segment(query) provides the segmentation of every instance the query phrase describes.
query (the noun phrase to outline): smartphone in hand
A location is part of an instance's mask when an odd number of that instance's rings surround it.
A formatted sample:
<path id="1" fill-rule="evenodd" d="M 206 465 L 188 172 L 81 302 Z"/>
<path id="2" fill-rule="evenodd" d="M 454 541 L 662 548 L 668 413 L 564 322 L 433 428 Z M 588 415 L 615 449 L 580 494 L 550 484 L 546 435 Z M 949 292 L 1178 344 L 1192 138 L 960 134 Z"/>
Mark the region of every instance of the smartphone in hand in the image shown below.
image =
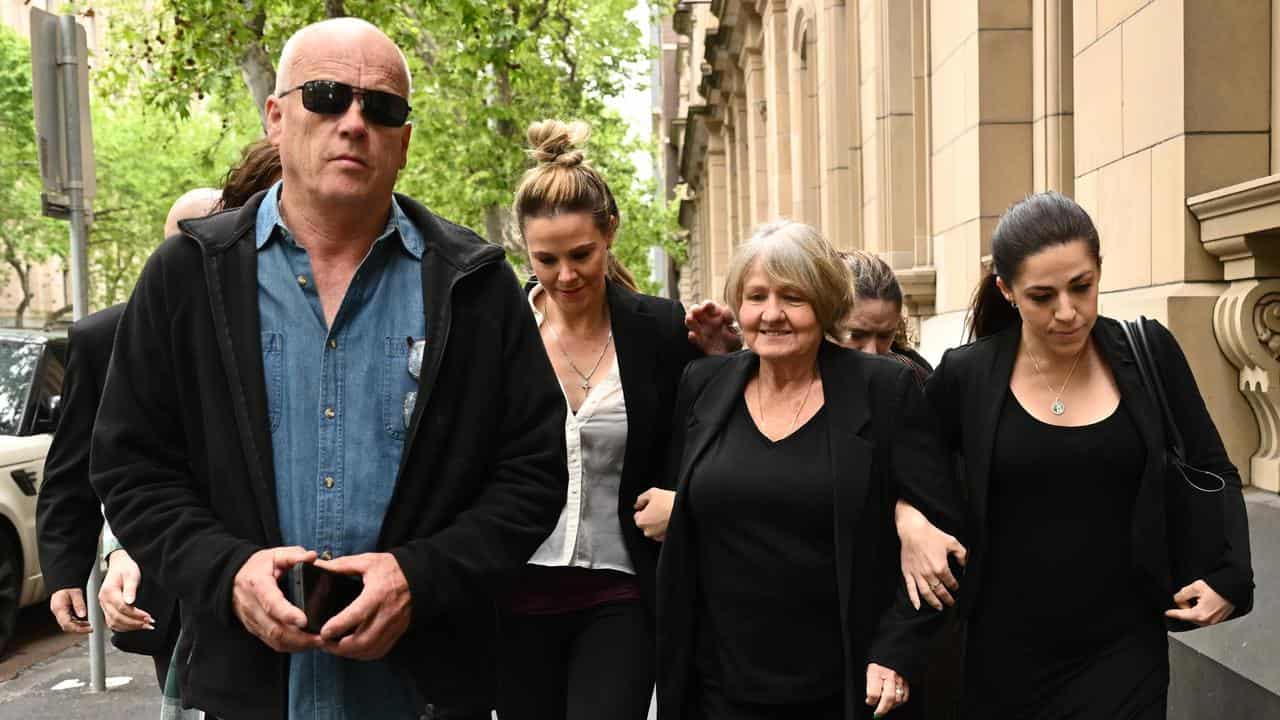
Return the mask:
<path id="1" fill-rule="evenodd" d="M 310 563 L 298 563 L 289 570 L 291 601 L 303 611 L 307 619 L 306 631 L 317 635 L 326 622 L 353 602 L 364 588 L 360 578 L 331 572 Z"/>

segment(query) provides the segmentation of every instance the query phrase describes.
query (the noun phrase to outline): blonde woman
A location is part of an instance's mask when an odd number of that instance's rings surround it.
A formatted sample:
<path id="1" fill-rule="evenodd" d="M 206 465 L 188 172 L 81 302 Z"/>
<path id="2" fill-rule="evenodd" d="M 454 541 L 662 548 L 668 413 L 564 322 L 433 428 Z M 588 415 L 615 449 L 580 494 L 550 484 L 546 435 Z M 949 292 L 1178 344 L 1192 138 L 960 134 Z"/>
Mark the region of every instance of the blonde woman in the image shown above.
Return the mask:
<path id="1" fill-rule="evenodd" d="M 655 567 L 674 493 L 659 485 L 677 385 L 686 364 L 701 352 L 689 339 L 701 339 L 721 325 L 689 320 L 680 303 L 640 293 L 633 277 L 610 252 L 622 219 L 608 183 L 587 161 L 583 147 L 590 131 L 584 124 L 548 120 L 532 124 L 527 133 L 535 165 L 522 177 L 513 207 L 535 276 L 528 289 L 528 300 L 569 409 L 565 425 L 570 483 L 568 498 L 556 528 L 505 590 L 500 609 L 498 708 L 502 720 L 578 720 L 646 718 L 654 683 L 653 594 Z M 725 308 L 712 309 L 717 317 L 732 318 Z M 735 335 L 717 342 L 737 342 Z"/>
<path id="2" fill-rule="evenodd" d="M 939 615 L 911 608 L 900 581 L 893 510 L 899 496 L 938 515 L 950 515 L 944 456 L 918 383 L 906 366 L 891 359 L 846 349 L 823 339 L 835 335 L 853 300 L 848 274 L 838 254 L 810 226 L 784 221 L 763 226 L 738 251 L 729 269 L 725 297 L 740 319 L 747 351 L 693 362 L 681 382 L 672 444 L 678 490 L 659 569 L 658 711 L 663 720 L 850 719 L 882 715 L 907 702 Z"/>

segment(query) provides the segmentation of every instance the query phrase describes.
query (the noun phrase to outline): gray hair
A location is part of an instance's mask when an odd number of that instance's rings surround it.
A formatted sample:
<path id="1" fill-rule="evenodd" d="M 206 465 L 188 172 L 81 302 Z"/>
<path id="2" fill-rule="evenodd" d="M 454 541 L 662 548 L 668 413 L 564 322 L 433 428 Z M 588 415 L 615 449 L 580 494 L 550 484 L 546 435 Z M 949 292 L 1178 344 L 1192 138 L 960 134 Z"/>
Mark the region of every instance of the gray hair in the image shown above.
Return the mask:
<path id="1" fill-rule="evenodd" d="M 813 308 L 816 316 L 824 331 L 831 336 L 837 335 L 839 324 L 851 309 L 854 299 L 848 270 L 837 252 L 821 235 L 817 229 L 809 225 L 785 219 L 771 222 L 757 228 L 749 240 L 737 249 L 729 267 L 724 292 L 726 302 L 737 312 L 741 306 L 747 274 L 758 264 L 772 282 L 794 288 Z"/>

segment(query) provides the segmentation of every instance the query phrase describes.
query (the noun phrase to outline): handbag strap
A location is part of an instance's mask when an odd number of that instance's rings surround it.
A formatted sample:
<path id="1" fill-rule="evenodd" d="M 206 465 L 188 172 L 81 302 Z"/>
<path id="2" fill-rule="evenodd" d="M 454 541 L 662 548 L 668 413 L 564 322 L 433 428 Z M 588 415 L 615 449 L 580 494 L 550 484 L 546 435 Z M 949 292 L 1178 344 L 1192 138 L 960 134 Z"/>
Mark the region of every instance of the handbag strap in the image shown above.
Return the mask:
<path id="1" fill-rule="evenodd" d="M 1151 347 L 1146 331 L 1147 318 L 1141 315 L 1138 320 L 1124 321 L 1122 325 L 1131 349 L 1147 395 L 1160 412 L 1167 449 L 1180 463 L 1186 461 L 1183 440 L 1170 408 L 1158 365 Z"/>
<path id="2" fill-rule="evenodd" d="M 1187 464 L 1183 439 L 1169 404 L 1161 372 L 1146 331 L 1149 320 L 1141 315 L 1137 321 L 1123 321 L 1122 326 L 1133 353 L 1145 389 L 1150 399 L 1160 410 L 1167 449 L 1172 457 L 1171 465 L 1191 488 L 1209 494 L 1220 492 L 1227 486 L 1226 479 L 1214 472 L 1199 469 Z M 1211 488 L 1199 485 L 1188 474 L 1187 470 L 1214 478 L 1219 486 Z"/>

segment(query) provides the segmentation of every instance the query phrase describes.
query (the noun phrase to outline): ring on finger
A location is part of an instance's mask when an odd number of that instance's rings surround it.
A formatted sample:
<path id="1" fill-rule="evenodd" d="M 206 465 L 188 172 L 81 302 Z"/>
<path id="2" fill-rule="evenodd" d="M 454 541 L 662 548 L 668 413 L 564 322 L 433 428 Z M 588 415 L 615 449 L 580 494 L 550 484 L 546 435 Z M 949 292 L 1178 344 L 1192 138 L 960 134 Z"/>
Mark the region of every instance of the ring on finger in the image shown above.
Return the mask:
<path id="1" fill-rule="evenodd" d="M 930 585 L 930 589 L 936 589 L 943 586 L 943 582 L 937 582 Z"/>

